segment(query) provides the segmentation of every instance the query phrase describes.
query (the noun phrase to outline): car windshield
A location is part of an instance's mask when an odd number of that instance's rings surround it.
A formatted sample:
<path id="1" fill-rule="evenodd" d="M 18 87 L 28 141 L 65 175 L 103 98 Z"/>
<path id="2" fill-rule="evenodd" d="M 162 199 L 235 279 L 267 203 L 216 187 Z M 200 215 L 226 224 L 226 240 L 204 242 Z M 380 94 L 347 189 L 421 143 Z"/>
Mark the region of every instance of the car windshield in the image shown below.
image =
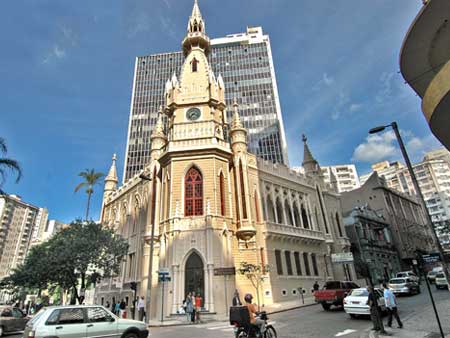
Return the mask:
<path id="1" fill-rule="evenodd" d="M 368 293 L 367 289 L 353 289 L 350 294 L 350 296 L 357 297 L 367 297 L 369 293 Z"/>
<path id="2" fill-rule="evenodd" d="M 435 276 L 438 278 L 445 278 L 445 277 L 444 273 L 439 273 Z"/>
<path id="3" fill-rule="evenodd" d="M 44 309 L 39 310 L 36 314 L 29 322 L 30 324 L 34 324 L 42 315 L 47 309 L 43 308 Z"/>
<path id="4" fill-rule="evenodd" d="M 331 281 L 326 283 L 324 287 L 325 290 L 331 290 L 340 289 L 341 287 L 341 283 L 338 281 Z"/>
<path id="5" fill-rule="evenodd" d="M 409 275 L 406 273 L 399 273 L 398 272 L 397 277 L 406 277 Z"/>
<path id="6" fill-rule="evenodd" d="M 390 284 L 402 284 L 406 283 L 406 280 L 403 278 L 394 278 L 396 279 L 391 279 L 390 282 Z"/>

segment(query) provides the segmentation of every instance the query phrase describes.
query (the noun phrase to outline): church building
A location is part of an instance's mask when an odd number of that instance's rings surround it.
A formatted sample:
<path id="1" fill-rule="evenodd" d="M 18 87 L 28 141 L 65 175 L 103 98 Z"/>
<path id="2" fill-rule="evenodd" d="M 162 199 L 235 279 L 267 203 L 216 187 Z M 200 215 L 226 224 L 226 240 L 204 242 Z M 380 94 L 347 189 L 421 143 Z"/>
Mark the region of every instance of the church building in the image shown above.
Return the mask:
<path id="1" fill-rule="evenodd" d="M 353 265 L 332 263 L 331 254 L 350 251 L 350 243 L 345 234 L 336 180 L 325 184 L 320 166 L 313 156 L 304 137 L 304 174 L 298 173 L 283 165 L 270 163 L 258 158 L 247 150 L 247 131 L 242 124 L 237 100 L 231 108 L 225 105 L 225 87 L 221 74 L 213 74 L 207 58 L 211 48 L 205 23 L 196 0 L 182 45 L 185 59 L 182 68 L 167 81 L 165 91 L 165 106 L 160 108 L 158 123 L 151 135 L 151 161 L 145 169 L 119 187 L 114 155 L 112 166 L 106 178 L 101 218 L 103 224 L 112 228 L 129 242 L 129 250 L 118 276 L 103 280 L 97 285 L 95 298 L 98 304 L 126 299 L 131 307 L 133 296 L 132 284 L 137 286 L 137 296 L 143 296 L 148 304 L 151 320 L 176 314 L 187 294 L 193 292 L 202 296 L 202 310 L 213 315 L 224 316 L 228 311 L 234 290 L 238 290 L 242 296 L 250 292 L 261 305 L 280 304 L 299 301 L 299 288 L 305 289 L 308 295 L 315 281 L 321 284 L 330 279 L 347 280 L 356 278 Z M 258 293 L 247 276 L 240 273 L 242 261 L 259 266 L 264 277 Z M 227 121 L 226 109 L 233 109 L 233 120 Z M 159 273 L 169 274 L 170 281 L 161 281 Z"/>

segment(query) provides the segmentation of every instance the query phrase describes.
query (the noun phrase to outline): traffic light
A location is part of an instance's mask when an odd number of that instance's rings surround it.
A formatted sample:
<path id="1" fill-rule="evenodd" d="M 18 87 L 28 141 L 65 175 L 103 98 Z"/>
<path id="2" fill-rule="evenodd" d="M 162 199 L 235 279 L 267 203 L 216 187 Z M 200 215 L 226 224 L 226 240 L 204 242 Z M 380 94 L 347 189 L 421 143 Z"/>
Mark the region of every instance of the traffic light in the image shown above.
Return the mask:
<path id="1" fill-rule="evenodd" d="M 130 289 L 134 291 L 138 290 L 137 289 L 137 283 L 135 282 L 131 282 L 130 285 Z"/>

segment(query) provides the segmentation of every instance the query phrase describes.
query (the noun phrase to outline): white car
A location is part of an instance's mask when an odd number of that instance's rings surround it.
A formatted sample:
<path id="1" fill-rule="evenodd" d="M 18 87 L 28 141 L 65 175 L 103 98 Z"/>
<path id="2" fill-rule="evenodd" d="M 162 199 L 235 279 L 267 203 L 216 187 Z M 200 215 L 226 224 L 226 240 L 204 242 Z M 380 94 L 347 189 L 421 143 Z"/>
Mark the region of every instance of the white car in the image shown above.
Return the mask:
<path id="1" fill-rule="evenodd" d="M 404 272 L 399 272 L 396 274 L 396 278 L 408 278 L 412 281 L 419 283 L 419 279 L 416 274 L 412 271 L 402 271 Z"/>
<path id="2" fill-rule="evenodd" d="M 356 289 L 352 289 L 348 296 L 344 298 L 344 311 L 350 315 L 350 317 L 354 318 L 358 315 L 370 315 L 370 307 L 368 303 L 368 299 L 369 293 L 366 288 L 360 288 Z M 386 311 L 385 301 L 384 299 L 383 292 L 379 289 L 374 289 L 378 296 L 378 303 L 381 308 L 382 312 Z"/>
<path id="3" fill-rule="evenodd" d="M 436 276 L 435 280 L 435 284 L 437 289 L 442 289 L 449 288 L 449 285 L 445 275 L 444 272 L 439 272 Z"/>

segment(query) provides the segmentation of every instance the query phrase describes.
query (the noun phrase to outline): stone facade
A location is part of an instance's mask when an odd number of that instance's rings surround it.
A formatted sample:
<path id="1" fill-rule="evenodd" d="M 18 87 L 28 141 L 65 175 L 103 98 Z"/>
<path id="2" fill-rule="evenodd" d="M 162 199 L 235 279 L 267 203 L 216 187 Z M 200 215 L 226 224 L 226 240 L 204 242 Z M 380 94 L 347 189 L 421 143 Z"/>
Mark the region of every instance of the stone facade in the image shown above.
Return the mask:
<path id="1" fill-rule="evenodd" d="M 161 107 L 158 122 L 151 136 L 151 162 L 146 168 L 119 188 L 114 156 L 110 172 L 106 178 L 101 221 L 128 240 L 130 247 L 119 276 L 103 281 L 97 286 L 96 299 L 98 303 L 128 298 L 130 305 L 132 299 L 131 282 L 137 282 L 137 295 L 146 297 L 149 314 L 152 319 L 161 317 L 161 302 L 164 297 L 164 315 L 176 314 L 188 292 L 201 293 L 203 311 L 226 315 L 235 288 L 242 294 L 256 292 L 248 278 L 239 274 L 225 277 L 217 274 L 217 268 L 235 268 L 238 272 L 242 262 L 268 267 L 259 296 L 261 305 L 299 300 L 298 287 L 310 289 L 315 280 L 355 278 L 354 266 L 333 265 L 330 258 L 331 253 L 351 250 L 343 228 L 340 201 L 335 187 L 325 184 L 319 165 L 310 152 L 305 138 L 304 175 L 298 174 L 283 165 L 274 164 L 257 159 L 247 148 L 247 131 L 241 123 L 238 103 L 233 104 L 232 122 L 227 121 L 223 79 L 212 72 L 208 64 L 209 39 L 205 33 L 205 23 L 196 2 L 188 24 L 188 33 L 183 41 L 184 63 L 178 79 L 175 75 L 166 82 L 165 106 Z M 157 271 L 170 271 L 171 281 L 164 284 L 158 281 Z M 164 128 L 162 114 L 168 119 L 168 128 Z"/>

